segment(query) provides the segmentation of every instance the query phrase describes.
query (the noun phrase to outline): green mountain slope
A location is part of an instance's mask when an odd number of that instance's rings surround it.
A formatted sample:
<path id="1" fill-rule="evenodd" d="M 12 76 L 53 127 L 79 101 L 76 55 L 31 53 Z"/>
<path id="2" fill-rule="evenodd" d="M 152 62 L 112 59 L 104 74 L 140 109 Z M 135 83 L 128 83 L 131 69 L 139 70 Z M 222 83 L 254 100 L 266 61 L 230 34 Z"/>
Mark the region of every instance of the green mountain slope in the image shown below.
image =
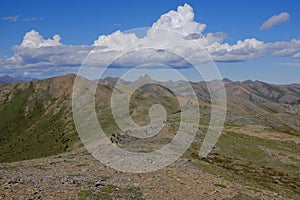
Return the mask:
<path id="1" fill-rule="evenodd" d="M 72 94 L 75 75 L 66 75 L 68 76 L 57 77 L 44 80 L 21 83 L 12 83 L 0 86 L 0 162 L 8 162 L 52 155 L 73 149 L 81 144 L 75 128 L 72 116 Z M 300 85 L 296 84 L 276 86 L 256 81 L 234 82 L 226 79 L 225 84 L 227 95 L 228 110 L 227 113 L 226 126 L 259 125 L 268 129 L 285 134 L 299 136 L 300 132 Z M 169 116 L 175 118 L 180 115 L 180 110 L 177 99 L 170 90 L 157 84 L 147 84 L 135 91 L 131 99 L 130 110 L 133 120 L 140 124 L 145 124 L 149 123 L 148 111 L 150 106 L 154 104 L 160 104 L 165 107 Z M 108 78 L 99 82 L 96 94 L 96 103 L 95 107 L 98 112 L 98 119 L 100 124 L 107 134 L 119 129 L 113 119 L 110 107 L 110 98 L 113 90 L 118 79 L 114 78 Z M 191 83 L 197 94 L 202 117 L 200 123 L 208 125 L 210 117 L 210 104 L 209 94 L 205 83 L 201 82 L 197 83 Z M 181 81 L 168 83 L 184 92 Z M 134 83 L 122 81 L 124 85 L 134 84 Z"/>
<path id="2" fill-rule="evenodd" d="M 10 84 L 1 87 L 0 126 L 0 162 L 20 160 L 52 155 L 68 150 L 78 140 L 72 119 L 70 107 L 70 91 L 72 87 L 72 77 L 57 77 L 59 78 L 50 79 L 43 81 L 30 82 L 26 83 Z"/>

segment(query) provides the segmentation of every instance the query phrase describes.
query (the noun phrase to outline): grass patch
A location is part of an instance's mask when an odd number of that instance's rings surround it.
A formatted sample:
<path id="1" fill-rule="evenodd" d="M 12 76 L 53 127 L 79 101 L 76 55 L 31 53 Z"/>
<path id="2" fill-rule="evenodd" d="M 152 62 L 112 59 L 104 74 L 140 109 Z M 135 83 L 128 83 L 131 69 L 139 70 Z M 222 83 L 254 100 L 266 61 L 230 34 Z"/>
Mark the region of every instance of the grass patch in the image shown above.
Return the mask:
<path id="1" fill-rule="evenodd" d="M 108 176 L 103 175 L 101 176 L 100 177 L 102 181 L 105 181 L 111 178 Z"/>
<path id="2" fill-rule="evenodd" d="M 20 164 L 16 165 L 11 165 L 5 164 L 7 165 L 3 165 L 2 168 L 0 168 L 1 169 L 7 170 L 19 168 L 23 167 L 25 166 Z"/>
<path id="3" fill-rule="evenodd" d="M 142 149 L 137 151 L 140 153 L 150 153 L 154 151 L 155 150 L 147 149 Z"/>
<path id="4" fill-rule="evenodd" d="M 197 138 L 196 142 L 192 144 L 190 148 L 184 156 L 191 159 L 192 163 L 202 168 L 210 173 L 221 176 L 231 181 L 239 183 L 252 188 L 263 189 L 269 190 L 291 198 L 300 197 L 299 193 L 300 187 L 300 166 L 286 163 L 279 160 L 262 150 L 259 146 L 266 148 L 282 152 L 299 154 L 300 150 L 300 146 L 293 142 L 286 142 L 264 139 L 231 132 L 222 135 L 219 140 L 216 146 L 207 158 L 201 160 L 198 157 L 198 152 L 202 142 L 200 141 L 204 138 Z"/>
<path id="5" fill-rule="evenodd" d="M 11 100 L 7 102 L 0 107 L 0 162 L 11 162 L 49 156 L 64 152 L 70 150 L 74 142 L 79 140 L 75 130 L 67 132 L 65 127 L 75 127 L 71 124 L 66 124 L 65 119 L 66 116 L 72 113 L 62 106 L 57 108 L 57 112 L 47 110 L 45 106 L 48 102 L 53 102 L 49 106 L 54 104 L 63 105 L 65 99 L 57 100 L 51 99 L 46 90 L 41 93 L 36 93 L 33 85 L 28 83 L 28 88 L 20 90 L 15 89 L 13 92 L 14 96 Z"/>
<path id="6" fill-rule="evenodd" d="M 89 166 L 89 164 L 85 163 L 80 164 L 76 165 L 76 167 L 80 167 Z"/>
<path id="7" fill-rule="evenodd" d="M 214 186 L 222 188 L 226 188 L 227 186 L 223 184 L 217 183 L 215 184 L 214 185 Z"/>
<path id="8" fill-rule="evenodd" d="M 33 167 L 37 169 L 43 170 L 47 170 L 47 167 L 44 165 L 38 164 L 40 165 L 34 165 Z"/>

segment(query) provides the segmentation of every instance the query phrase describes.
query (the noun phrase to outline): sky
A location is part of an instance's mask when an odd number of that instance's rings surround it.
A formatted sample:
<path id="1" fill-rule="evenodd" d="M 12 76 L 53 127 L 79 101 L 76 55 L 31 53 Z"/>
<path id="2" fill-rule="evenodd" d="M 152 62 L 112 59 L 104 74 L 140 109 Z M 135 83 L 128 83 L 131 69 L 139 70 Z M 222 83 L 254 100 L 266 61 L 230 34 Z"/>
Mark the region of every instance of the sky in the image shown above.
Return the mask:
<path id="1" fill-rule="evenodd" d="M 29 0 L 25 1 L 9 0 L 1 0 L 0 5 L 0 75 L 25 76 L 43 78 L 72 73 L 77 73 L 80 65 L 85 62 L 90 65 L 97 63 L 97 67 L 103 68 L 106 64 L 113 60 L 113 66 L 107 74 L 111 76 L 120 76 L 129 69 L 147 63 L 157 63 L 168 66 L 184 73 L 190 66 L 187 61 L 198 64 L 209 58 L 210 62 L 214 61 L 223 78 L 242 81 L 248 79 L 280 84 L 293 83 L 300 83 L 300 0 L 246 0 L 242 1 L 232 0 L 187 0 L 141 1 L 91 0 L 87 1 L 79 0 L 70 1 L 62 0 Z M 97 48 L 97 58 L 89 53 Z M 114 58 L 121 55 L 121 59 L 115 60 Z M 168 33 L 159 29 L 168 29 Z M 138 35 L 139 31 L 145 34 Z M 145 48 L 140 51 L 136 48 Z"/>

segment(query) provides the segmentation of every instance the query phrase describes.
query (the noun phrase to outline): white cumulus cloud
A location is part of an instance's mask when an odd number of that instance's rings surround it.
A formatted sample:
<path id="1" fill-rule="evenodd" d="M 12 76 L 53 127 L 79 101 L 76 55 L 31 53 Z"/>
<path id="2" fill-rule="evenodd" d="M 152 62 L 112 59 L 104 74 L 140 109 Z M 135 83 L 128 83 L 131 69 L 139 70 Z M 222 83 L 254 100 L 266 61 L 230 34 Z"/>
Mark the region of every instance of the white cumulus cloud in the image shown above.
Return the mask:
<path id="1" fill-rule="evenodd" d="M 144 37 L 138 36 L 133 32 L 127 34 L 119 30 L 109 35 L 101 35 L 94 41 L 93 45 L 66 45 L 61 42 L 61 37 L 57 34 L 47 40 L 38 32 L 33 30 L 26 33 L 21 44 L 13 47 L 14 55 L 11 57 L 0 58 L 0 68 L 2 73 L 11 73 L 42 74 L 47 75 L 53 73 L 57 74 L 74 73 L 89 54 L 89 63 L 100 67 L 105 65 L 113 58 L 123 55 L 112 63 L 117 67 L 133 67 L 140 64 L 155 63 L 166 65 L 173 67 L 185 67 L 189 64 L 183 59 L 187 59 L 196 63 L 201 63 L 206 62 L 208 58 L 218 62 L 237 62 L 251 60 L 259 58 L 270 52 L 274 57 L 289 57 L 295 59 L 300 59 L 300 39 L 293 39 L 289 41 L 280 41 L 267 43 L 253 38 L 247 38 L 239 40 L 232 44 L 224 42 L 228 34 L 222 32 L 208 33 L 204 33 L 206 26 L 204 23 L 196 22 L 194 18 L 194 12 L 191 6 L 187 4 L 183 6 L 179 6 L 176 11 L 170 11 L 163 15 L 149 28 L 145 32 Z M 284 13 L 271 18 L 265 23 L 264 27 L 270 27 L 286 18 Z M 89 53 L 93 50 L 93 55 Z"/>
<path id="2" fill-rule="evenodd" d="M 290 18 L 290 14 L 286 12 L 283 12 L 277 15 L 275 15 L 271 17 L 263 23 L 261 27 L 260 26 L 260 30 L 262 30 L 271 29 L 274 25 L 282 23 L 288 21 Z"/>
<path id="3" fill-rule="evenodd" d="M 292 48 L 290 49 L 286 48 L 288 49 L 284 49 L 276 51 L 272 53 L 272 56 L 277 57 L 286 57 L 291 56 L 299 49 Z"/>
<path id="4" fill-rule="evenodd" d="M 186 4 L 183 5 L 185 6 L 179 6 L 176 11 L 169 11 L 168 13 L 164 14 L 154 23 L 152 27 L 157 28 L 164 28 L 174 30 L 186 36 L 187 35 L 195 33 L 199 34 L 206 28 L 206 24 L 204 24 L 198 23 L 194 21 L 194 14 L 193 9 L 190 5 Z"/>
<path id="5" fill-rule="evenodd" d="M 60 42 L 61 38 L 59 35 L 55 34 L 53 37 L 53 39 L 49 39 L 45 40 L 37 31 L 33 30 L 31 31 L 26 33 L 20 46 L 22 47 L 37 48 L 45 46 L 58 46 L 63 44 L 61 43 Z"/>

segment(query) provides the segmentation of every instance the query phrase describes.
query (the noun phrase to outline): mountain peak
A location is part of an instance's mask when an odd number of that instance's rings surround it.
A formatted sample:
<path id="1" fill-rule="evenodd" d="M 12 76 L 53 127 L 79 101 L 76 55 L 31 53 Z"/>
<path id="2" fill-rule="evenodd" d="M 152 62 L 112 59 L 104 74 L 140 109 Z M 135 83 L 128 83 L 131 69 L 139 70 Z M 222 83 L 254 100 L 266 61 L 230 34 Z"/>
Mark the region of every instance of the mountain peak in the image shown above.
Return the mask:
<path id="1" fill-rule="evenodd" d="M 152 80 L 150 76 L 151 75 L 145 74 L 144 75 L 139 77 L 139 79 L 148 80 Z"/>
<path id="2" fill-rule="evenodd" d="M 153 82 L 153 81 L 149 75 L 148 74 L 144 74 L 144 75 L 139 77 L 135 82 L 136 83 L 144 83 Z"/>
<path id="3" fill-rule="evenodd" d="M 228 78 L 224 78 L 223 81 L 224 82 L 233 82 Z"/>

